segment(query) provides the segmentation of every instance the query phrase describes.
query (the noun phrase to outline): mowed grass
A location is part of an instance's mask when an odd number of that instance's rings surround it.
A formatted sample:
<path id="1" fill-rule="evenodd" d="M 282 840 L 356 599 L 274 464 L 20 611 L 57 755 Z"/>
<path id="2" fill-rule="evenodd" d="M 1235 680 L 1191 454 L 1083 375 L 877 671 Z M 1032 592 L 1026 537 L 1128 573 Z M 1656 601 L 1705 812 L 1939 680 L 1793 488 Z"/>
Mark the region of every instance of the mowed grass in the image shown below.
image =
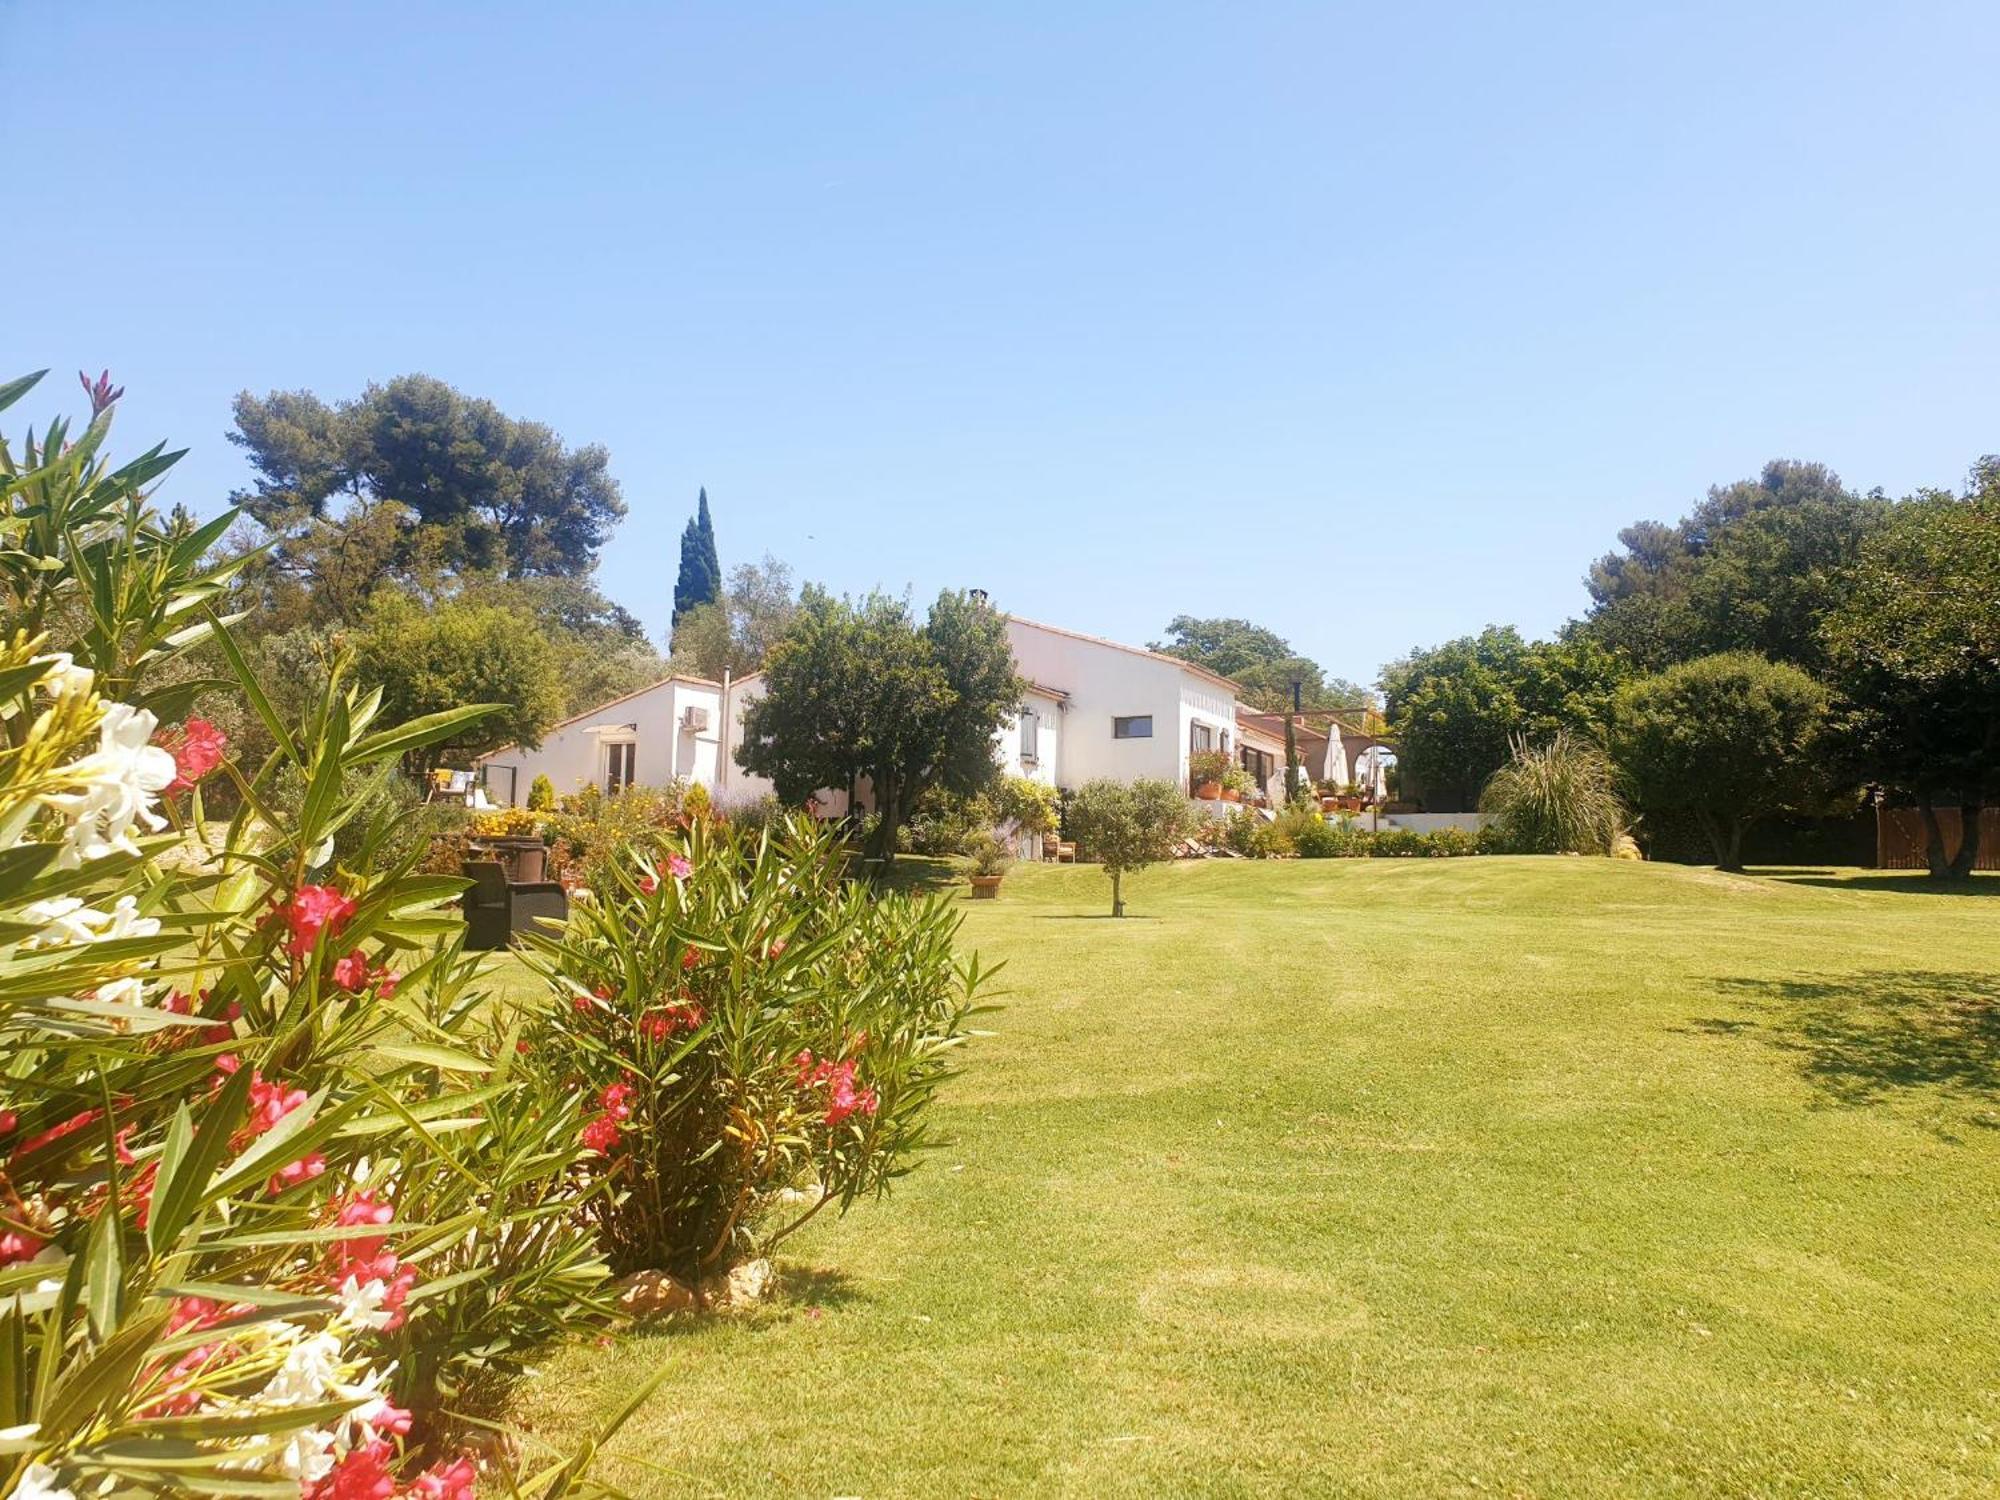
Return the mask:
<path id="1" fill-rule="evenodd" d="M 614 1442 L 607 1474 L 641 1495 L 952 1496 L 1033 1495 L 1994 1495 L 2000 1480 L 2000 880 L 1952 897 L 1894 877 L 1748 876 L 1603 861 L 1488 859 L 1182 864 L 1130 881 L 1131 919 L 1109 921 L 1107 881 L 1093 868 L 1017 868 L 998 903 L 966 903 L 965 943 L 1005 962 L 1006 998 L 940 1109 L 941 1146 L 893 1193 L 789 1245 L 780 1296 L 764 1310 L 562 1349 L 522 1391 L 517 1416 L 555 1444 L 575 1440 L 664 1362 L 666 1382 Z"/>

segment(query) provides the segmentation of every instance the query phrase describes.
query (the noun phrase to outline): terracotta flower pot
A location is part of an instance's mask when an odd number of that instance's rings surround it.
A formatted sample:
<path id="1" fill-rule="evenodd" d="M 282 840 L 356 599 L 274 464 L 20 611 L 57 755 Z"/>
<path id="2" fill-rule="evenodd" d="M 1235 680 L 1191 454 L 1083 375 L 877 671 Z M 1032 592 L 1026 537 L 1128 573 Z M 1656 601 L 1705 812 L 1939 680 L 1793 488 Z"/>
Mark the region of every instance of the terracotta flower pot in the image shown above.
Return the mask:
<path id="1" fill-rule="evenodd" d="M 1231 788 L 1224 787 L 1221 792 L 1221 800 L 1232 803 L 1237 803 L 1241 801 L 1241 793 Z"/>
<path id="2" fill-rule="evenodd" d="M 1220 799 L 1222 795 L 1222 789 L 1219 783 L 1210 781 L 1198 784 L 1195 790 L 1195 795 L 1199 800 L 1212 801 Z"/>
<path id="3" fill-rule="evenodd" d="M 999 875 L 980 876 L 975 875 L 970 878 L 972 899 L 996 899 L 1004 876 Z"/>

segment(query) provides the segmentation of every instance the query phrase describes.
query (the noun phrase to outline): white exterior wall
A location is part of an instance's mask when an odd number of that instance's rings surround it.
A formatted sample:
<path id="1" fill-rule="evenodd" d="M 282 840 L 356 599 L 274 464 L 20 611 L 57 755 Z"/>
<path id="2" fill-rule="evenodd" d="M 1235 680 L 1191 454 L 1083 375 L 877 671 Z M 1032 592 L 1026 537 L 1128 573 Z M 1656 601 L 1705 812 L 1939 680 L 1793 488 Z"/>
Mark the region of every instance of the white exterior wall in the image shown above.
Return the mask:
<path id="1" fill-rule="evenodd" d="M 1030 779 L 1049 786 L 1059 785 L 1058 774 L 1065 736 L 1067 709 L 1065 701 L 1054 693 L 1031 687 L 1023 701 L 1023 707 L 1037 715 L 1036 752 L 1032 765 L 1023 761 L 1020 717 L 1018 712 L 995 738 L 999 760 L 1004 774 Z"/>
<path id="2" fill-rule="evenodd" d="M 1145 776 L 1185 783 L 1190 724 L 1199 718 L 1234 740 L 1235 702 L 1225 689 L 1203 675 L 1156 656 L 1010 618 L 1007 626 L 1018 670 L 1024 677 L 1068 694 L 1061 722 L 1060 754 L 1052 772 L 1056 784 L 1073 789 L 1100 777 L 1127 782 Z M 1144 739 L 1114 739 L 1114 718 L 1151 715 L 1154 734 Z"/>
<path id="3" fill-rule="evenodd" d="M 536 775 L 547 774 L 559 796 L 575 792 L 588 785 L 604 786 L 608 744 L 628 739 L 635 744 L 633 778 L 639 785 L 664 786 L 679 778 L 714 785 L 723 728 L 720 687 L 687 679 L 670 679 L 552 728 L 536 750 L 508 746 L 483 758 L 490 798 L 524 805 Z M 697 730 L 683 728 L 683 718 L 690 707 L 706 710 L 707 726 Z"/>

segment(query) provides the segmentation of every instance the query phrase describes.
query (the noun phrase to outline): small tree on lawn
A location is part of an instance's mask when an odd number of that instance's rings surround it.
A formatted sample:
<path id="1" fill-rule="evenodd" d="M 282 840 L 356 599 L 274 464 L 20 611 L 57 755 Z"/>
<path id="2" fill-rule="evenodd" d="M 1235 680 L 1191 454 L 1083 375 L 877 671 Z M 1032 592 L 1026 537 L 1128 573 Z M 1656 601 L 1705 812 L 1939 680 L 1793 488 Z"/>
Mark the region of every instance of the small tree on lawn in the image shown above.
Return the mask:
<path id="1" fill-rule="evenodd" d="M 1107 780 L 1092 781 L 1076 792 L 1069 806 L 1067 824 L 1083 855 L 1101 864 L 1112 880 L 1113 916 L 1123 917 L 1122 875 L 1174 857 L 1176 846 L 1190 834 L 1196 813 L 1179 787 L 1163 779 L 1140 779 L 1128 784 Z"/>
<path id="2" fill-rule="evenodd" d="M 1826 692 L 1802 670 L 1749 653 L 1723 653 L 1696 659 L 1626 685 L 1616 701 L 1612 734 L 1613 758 L 1635 804 L 1644 812 L 1691 811 L 1709 838 L 1720 869 L 1741 870 L 1743 832 L 1760 816 L 1811 804 L 1824 785 L 1813 751 L 1826 713 Z"/>

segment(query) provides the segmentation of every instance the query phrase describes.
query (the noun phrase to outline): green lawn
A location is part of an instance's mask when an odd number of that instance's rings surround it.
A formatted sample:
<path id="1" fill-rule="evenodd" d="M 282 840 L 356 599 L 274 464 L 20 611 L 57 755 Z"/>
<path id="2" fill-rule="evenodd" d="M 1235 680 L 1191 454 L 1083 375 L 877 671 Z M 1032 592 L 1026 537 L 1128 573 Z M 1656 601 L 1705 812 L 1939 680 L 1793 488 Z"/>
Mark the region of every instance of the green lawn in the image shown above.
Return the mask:
<path id="1" fill-rule="evenodd" d="M 519 1416 L 554 1442 L 573 1437 L 664 1360 L 672 1374 L 616 1442 L 610 1474 L 643 1495 L 1995 1495 L 2000 1478 L 2000 879 L 1954 897 L 1890 877 L 1748 877 L 1606 861 L 1490 859 L 1184 864 L 1130 881 L 1131 919 L 1108 921 L 1108 883 L 1092 868 L 1017 869 L 997 904 L 967 904 L 966 941 L 1006 963 L 1006 998 L 941 1111 L 944 1144 L 892 1195 L 792 1243 L 783 1295 L 765 1311 L 559 1351 L 521 1392 Z"/>

